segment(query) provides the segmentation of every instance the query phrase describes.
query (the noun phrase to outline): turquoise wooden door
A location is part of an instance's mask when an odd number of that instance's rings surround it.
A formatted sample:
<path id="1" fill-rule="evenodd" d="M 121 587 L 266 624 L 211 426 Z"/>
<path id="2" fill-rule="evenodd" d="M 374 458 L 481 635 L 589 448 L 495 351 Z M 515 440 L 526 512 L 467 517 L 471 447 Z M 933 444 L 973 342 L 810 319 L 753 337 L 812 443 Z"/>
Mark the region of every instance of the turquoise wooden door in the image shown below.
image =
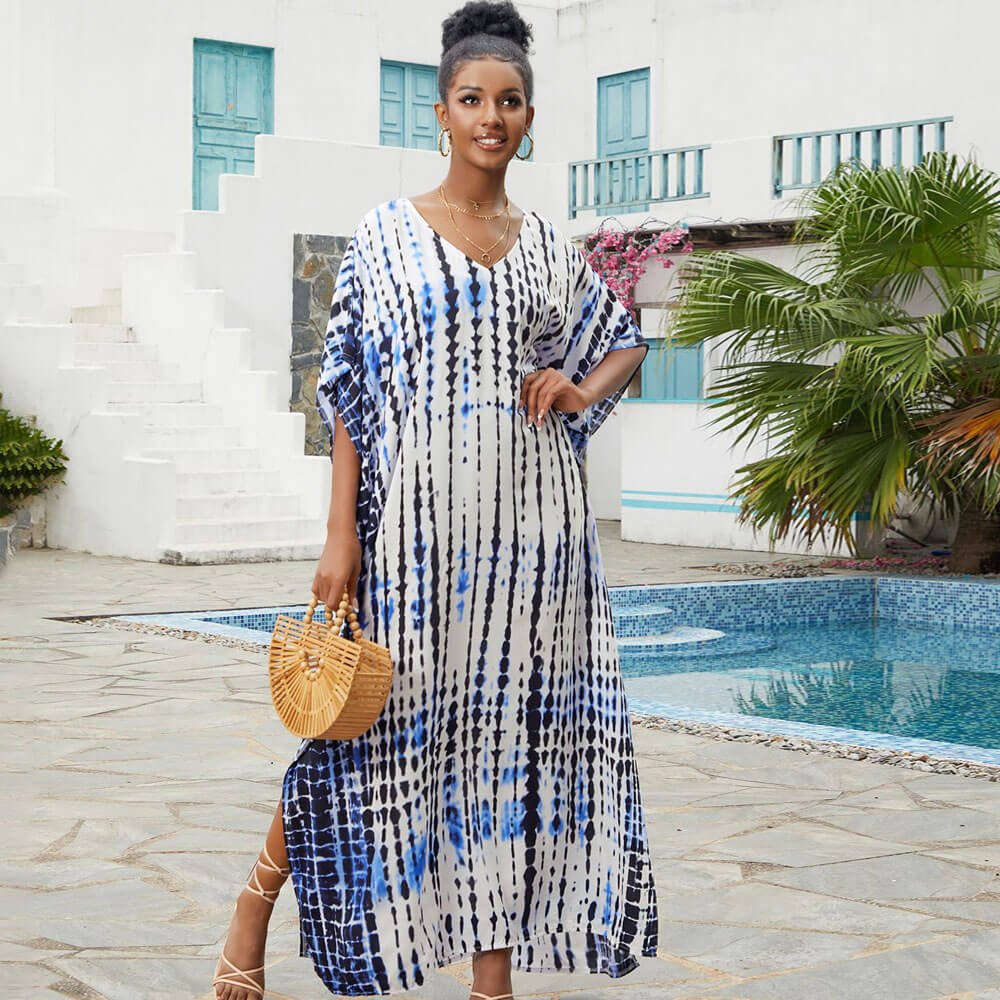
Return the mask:
<path id="1" fill-rule="evenodd" d="M 195 209 L 218 210 L 218 177 L 224 173 L 252 174 L 254 170 L 254 136 L 259 133 L 273 133 L 273 49 L 202 39 L 194 39 L 193 162 L 192 203 Z"/>
<path id="2" fill-rule="evenodd" d="M 598 145 L 597 158 L 649 150 L 650 129 L 649 122 L 649 67 L 598 78 L 597 137 Z M 604 200 L 627 201 L 639 198 L 649 194 L 648 162 L 641 160 L 598 166 L 595 183 Z M 598 215 L 649 210 L 649 203 L 623 208 L 598 208 Z"/>
<path id="3" fill-rule="evenodd" d="M 382 60 L 380 87 L 380 144 L 432 150 L 436 148 L 438 128 L 433 106 L 437 98 L 437 68 L 429 65 Z"/>

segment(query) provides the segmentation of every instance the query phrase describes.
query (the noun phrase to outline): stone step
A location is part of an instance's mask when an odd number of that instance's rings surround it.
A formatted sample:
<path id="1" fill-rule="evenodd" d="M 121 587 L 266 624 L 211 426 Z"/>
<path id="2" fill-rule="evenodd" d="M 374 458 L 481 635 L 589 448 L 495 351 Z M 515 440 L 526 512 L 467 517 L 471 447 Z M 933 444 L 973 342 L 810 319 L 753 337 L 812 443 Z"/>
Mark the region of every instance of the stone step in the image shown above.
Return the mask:
<path id="1" fill-rule="evenodd" d="M 221 448 L 210 447 L 202 448 L 144 448 L 141 453 L 142 457 L 173 461 L 178 473 L 206 472 L 261 468 L 261 451 L 258 447 L 248 446 L 237 446 Z"/>
<path id="2" fill-rule="evenodd" d="M 203 471 L 177 471 L 176 480 L 178 501 L 182 498 L 233 493 L 263 494 L 281 492 L 281 474 L 279 469 L 271 467 L 259 468 L 229 469 L 214 469 Z"/>
<path id="3" fill-rule="evenodd" d="M 618 643 L 623 674 L 635 676 L 663 673 L 672 673 L 682 670 L 713 669 L 710 662 L 703 667 L 698 666 L 697 661 L 755 653 L 776 648 L 777 642 L 769 636 L 759 633 L 737 632 L 725 634 L 715 639 L 669 644 L 660 642 L 647 644 L 624 641 Z"/>
<path id="4" fill-rule="evenodd" d="M 117 401 L 106 405 L 110 411 L 138 413 L 147 427 L 155 428 L 164 427 L 185 427 L 195 425 L 217 425 L 223 423 L 223 408 L 221 404 L 198 402 L 127 402 Z"/>
<path id="5" fill-rule="evenodd" d="M 124 324 L 118 323 L 75 323 L 71 323 L 77 331 L 76 344 L 102 343 L 136 343 L 134 332 L 132 328 Z"/>
<path id="6" fill-rule="evenodd" d="M 676 626 L 668 631 L 661 633 L 627 637 L 616 636 L 620 650 L 625 650 L 654 653 L 667 652 L 671 653 L 682 647 L 701 646 L 721 640 L 727 633 L 715 629 L 687 626 Z"/>
<path id="7" fill-rule="evenodd" d="M 626 608 L 617 608 L 612 604 L 612 611 L 616 637 L 621 638 L 633 636 L 646 636 L 668 632 L 675 623 L 675 611 L 666 604 L 659 602 L 650 602 L 645 604 L 630 605 Z"/>
<path id="8" fill-rule="evenodd" d="M 118 324 L 122 322 L 120 302 L 110 304 L 106 303 L 86 306 L 72 306 L 70 319 L 71 323 L 106 324 Z"/>
<path id="9" fill-rule="evenodd" d="M 175 382 L 180 380 L 181 368 L 177 362 L 164 362 L 156 360 L 130 360 L 128 361 L 102 362 L 101 366 L 109 369 L 111 381 L 135 383 L 142 382 Z"/>
<path id="10" fill-rule="evenodd" d="M 75 346 L 75 357 L 78 364 L 93 366 L 107 366 L 141 362 L 156 362 L 158 357 L 157 345 L 151 344 L 144 344 L 133 341 L 78 341 Z"/>
<path id="11" fill-rule="evenodd" d="M 185 521 L 236 519 L 246 521 L 301 516 L 301 499 L 298 494 L 284 493 L 257 493 L 229 491 L 197 495 L 179 496 L 177 500 L 177 517 Z"/>
<path id="12" fill-rule="evenodd" d="M 165 547 L 159 562 L 181 565 L 225 564 L 245 562 L 262 562 L 300 560 L 317 561 L 322 554 L 326 542 L 325 536 L 315 541 L 282 540 L 227 547 L 215 544 L 195 545 L 177 545 Z"/>
<path id="13" fill-rule="evenodd" d="M 137 402 L 142 403 L 167 402 L 171 403 L 190 402 L 202 402 L 202 389 L 199 382 L 164 382 L 142 381 L 135 382 L 113 381 L 108 383 L 108 402 Z"/>
<path id="14" fill-rule="evenodd" d="M 294 516 L 242 520 L 229 518 L 179 519 L 171 532 L 173 541 L 177 546 L 212 544 L 222 547 L 231 547 L 286 540 L 297 543 L 314 541 L 321 532 L 325 535 L 322 523 L 317 519 Z"/>
<path id="15" fill-rule="evenodd" d="M 147 449 L 159 451 L 175 451 L 181 449 L 227 449 L 237 447 L 241 444 L 241 429 L 237 426 L 220 424 L 194 424 L 182 426 L 150 427 L 145 429 L 144 441 Z"/>

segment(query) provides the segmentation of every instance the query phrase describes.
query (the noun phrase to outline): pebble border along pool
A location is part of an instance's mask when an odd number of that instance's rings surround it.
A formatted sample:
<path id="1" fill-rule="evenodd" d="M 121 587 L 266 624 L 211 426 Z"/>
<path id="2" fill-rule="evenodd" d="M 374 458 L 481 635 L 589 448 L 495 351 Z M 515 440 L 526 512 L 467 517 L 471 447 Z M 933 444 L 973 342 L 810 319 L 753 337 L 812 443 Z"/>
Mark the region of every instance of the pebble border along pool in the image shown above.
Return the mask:
<path id="1" fill-rule="evenodd" d="M 687 642 L 709 642 L 715 629 L 757 629 L 792 623 L 819 624 L 848 621 L 901 621 L 911 625 L 965 628 L 1000 634 L 1000 582 L 871 575 L 867 576 L 757 580 L 683 584 L 641 585 L 609 588 L 624 664 L 642 633 L 627 610 L 650 605 L 668 606 Z M 629 697 L 631 719 L 635 725 L 733 741 L 750 742 L 791 750 L 1000 781 L 1000 751 L 984 751 L 982 760 L 923 751 L 919 740 L 756 718 L 741 726 L 712 717 L 720 714 L 677 706 L 663 706 Z M 304 613 L 304 606 L 72 619 L 96 627 L 162 634 L 257 652 L 266 651 L 274 618 L 279 611 Z M 832 739 L 809 735 L 824 728 Z M 717 642 L 737 641 L 739 635 L 731 634 Z"/>

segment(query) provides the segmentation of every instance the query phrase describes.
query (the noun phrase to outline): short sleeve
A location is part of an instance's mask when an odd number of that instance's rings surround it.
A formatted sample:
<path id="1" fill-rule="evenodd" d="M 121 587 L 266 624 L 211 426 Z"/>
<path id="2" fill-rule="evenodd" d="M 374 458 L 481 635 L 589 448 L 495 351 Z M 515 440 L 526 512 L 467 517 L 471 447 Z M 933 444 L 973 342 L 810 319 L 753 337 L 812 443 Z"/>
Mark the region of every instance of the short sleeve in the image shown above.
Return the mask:
<path id="1" fill-rule="evenodd" d="M 359 456 L 363 456 L 363 398 L 364 386 L 362 325 L 364 313 L 361 286 L 357 272 L 357 238 L 352 236 L 344 252 L 334 287 L 317 385 L 316 402 L 319 413 L 330 435 L 331 461 L 335 427 L 335 418 L 339 414 Z"/>
<path id="2" fill-rule="evenodd" d="M 536 348 L 539 366 L 556 368 L 578 385 L 612 351 L 641 345 L 645 350 L 628 377 L 618 390 L 584 410 L 573 413 L 556 411 L 566 427 L 578 459 L 582 464 L 587 443 L 614 408 L 648 353 L 649 345 L 629 311 L 588 261 L 580 249 L 567 240 L 568 277 L 557 327 L 549 329 Z"/>

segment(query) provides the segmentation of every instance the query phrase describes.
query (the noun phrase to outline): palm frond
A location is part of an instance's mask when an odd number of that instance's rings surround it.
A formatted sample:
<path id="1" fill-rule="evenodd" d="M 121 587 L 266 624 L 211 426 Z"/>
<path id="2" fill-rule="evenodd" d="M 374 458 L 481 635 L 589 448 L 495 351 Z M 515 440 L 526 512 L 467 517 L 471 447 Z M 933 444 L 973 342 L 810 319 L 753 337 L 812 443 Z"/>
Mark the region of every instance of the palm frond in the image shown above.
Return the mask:
<path id="1" fill-rule="evenodd" d="M 711 424 L 718 427 L 718 433 L 736 431 L 734 445 L 752 441 L 764 430 L 771 437 L 782 437 L 793 429 L 804 406 L 821 391 L 818 381 L 829 377 L 828 366 L 788 361 L 751 362 L 719 367 L 717 379 L 707 394 L 709 409 L 722 409 L 722 413 L 711 420 Z"/>
<path id="2" fill-rule="evenodd" d="M 985 398 L 959 409 L 926 418 L 919 423 L 931 428 L 921 443 L 928 449 L 921 460 L 934 465 L 954 470 L 957 480 L 964 486 L 979 485 L 1000 479 L 1000 398 Z"/>
<path id="3" fill-rule="evenodd" d="M 685 346 L 716 340 L 724 346 L 726 364 L 741 358 L 770 356 L 806 360 L 828 349 L 839 340 L 862 331 L 874 331 L 900 320 L 903 314 L 890 303 L 868 298 L 845 298 L 836 287 L 806 281 L 767 261 L 721 250 L 685 262 L 681 290 L 668 335 L 672 343 Z"/>
<path id="4" fill-rule="evenodd" d="M 846 161 L 804 199 L 806 209 L 815 214 L 796 228 L 796 240 L 814 244 L 806 254 L 808 266 L 834 272 L 844 282 L 877 285 L 890 297 L 912 295 L 922 284 L 939 296 L 949 285 L 987 269 L 996 258 L 1000 224 L 1000 177 L 972 161 L 962 162 L 952 154 L 931 153 L 919 165 L 903 172 L 890 167 L 865 169 Z"/>
<path id="5" fill-rule="evenodd" d="M 757 529 L 769 526 L 771 543 L 783 538 L 798 538 L 806 542 L 825 541 L 830 533 L 832 540 L 854 547 L 853 522 L 855 513 L 871 502 L 870 518 L 877 524 L 885 524 L 895 509 L 910 457 L 909 442 L 896 439 L 877 440 L 864 428 L 822 438 L 809 449 L 789 449 L 739 468 L 741 478 L 734 483 L 733 492 L 744 498 L 739 519 Z"/>

